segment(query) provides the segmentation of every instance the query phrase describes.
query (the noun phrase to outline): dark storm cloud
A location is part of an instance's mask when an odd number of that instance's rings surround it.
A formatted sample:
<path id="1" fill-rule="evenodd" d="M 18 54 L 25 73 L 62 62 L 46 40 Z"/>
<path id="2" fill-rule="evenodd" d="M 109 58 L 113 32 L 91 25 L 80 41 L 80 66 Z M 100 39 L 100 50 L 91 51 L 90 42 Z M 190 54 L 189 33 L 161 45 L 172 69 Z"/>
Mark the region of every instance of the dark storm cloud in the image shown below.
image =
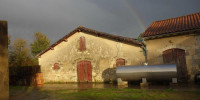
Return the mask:
<path id="1" fill-rule="evenodd" d="M 146 27 L 153 21 L 174 17 L 180 16 L 193 13 L 200 11 L 199 0 L 124 0 L 126 1 L 120 0 L 0 0 L 0 20 L 7 20 L 8 22 L 9 34 L 11 35 L 12 39 L 20 37 L 24 38 L 31 41 L 34 39 L 32 37 L 34 32 L 40 31 L 45 34 L 54 42 L 62 37 L 80 25 L 97 30 L 114 34 L 126 36 L 131 37 L 137 37 L 139 33 L 144 32 L 138 22 L 138 20 L 132 10 L 134 10 L 141 19 Z"/>

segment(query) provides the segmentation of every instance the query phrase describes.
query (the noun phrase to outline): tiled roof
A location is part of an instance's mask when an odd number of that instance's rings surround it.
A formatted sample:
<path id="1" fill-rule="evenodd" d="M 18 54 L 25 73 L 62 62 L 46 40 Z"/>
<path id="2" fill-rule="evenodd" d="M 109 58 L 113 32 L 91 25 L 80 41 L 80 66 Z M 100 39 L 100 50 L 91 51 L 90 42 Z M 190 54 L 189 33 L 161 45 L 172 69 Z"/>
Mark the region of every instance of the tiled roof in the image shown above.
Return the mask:
<path id="1" fill-rule="evenodd" d="M 158 21 L 153 22 L 146 30 L 143 34 L 142 37 L 146 37 L 160 35 L 171 33 L 186 31 L 198 29 L 200 29 L 200 12 L 198 13 L 197 13 L 189 15 L 179 17 L 175 18 L 168 19 L 164 20 Z"/>
<path id="2" fill-rule="evenodd" d="M 143 47 L 143 43 L 136 40 L 136 39 L 120 36 L 111 34 L 103 32 L 97 31 L 92 29 L 86 28 L 82 26 L 80 26 L 74 30 L 59 40 L 53 44 L 48 48 L 43 51 L 37 55 L 37 57 L 40 56 L 46 52 L 60 43 L 64 41 L 71 36 L 77 32 L 84 32 L 84 33 L 96 36 L 105 38 L 110 39 L 116 41 L 122 42 L 133 45 L 141 47 L 142 45 Z"/>

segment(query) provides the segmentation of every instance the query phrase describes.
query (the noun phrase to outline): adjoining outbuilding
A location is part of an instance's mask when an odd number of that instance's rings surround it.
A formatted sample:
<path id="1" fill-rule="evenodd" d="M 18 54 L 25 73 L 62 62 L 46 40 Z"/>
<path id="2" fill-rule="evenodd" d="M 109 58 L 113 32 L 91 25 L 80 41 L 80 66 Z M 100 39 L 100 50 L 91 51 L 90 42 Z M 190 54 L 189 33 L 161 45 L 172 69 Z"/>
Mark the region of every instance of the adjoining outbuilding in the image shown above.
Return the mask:
<path id="1" fill-rule="evenodd" d="M 200 13 L 196 13 L 194 14 L 153 22 L 142 35 L 143 42 L 140 42 L 135 39 L 110 34 L 86 28 L 81 26 L 76 29 L 65 36 L 45 50 L 38 55 L 39 59 L 39 65 L 41 66 L 41 70 L 44 76 L 45 82 L 104 82 L 113 81 L 117 80 L 116 73 L 116 66 L 132 65 L 130 66 L 147 64 L 151 65 L 176 64 L 177 68 L 177 78 L 179 83 L 194 82 L 196 75 L 200 75 Z"/>
<path id="2" fill-rule="evenodd" d="M 39 54 L 38 55 L 39 60 L 39 64 L 45 80 L 45 82 L 107 82 L 116 80 L 116 67 L 122 65 L 141 65 L 145 62 L 145 58 L 143 52 L 143 47 L 144 47 L 143 43 L 139 42 L 135 39 L 114 35 L 90 29 L 80 26 L 73 31 L 68 34 Z"/>
<path id="3" fill-rule="evenodd" d="M 148 62 L 151 65 L 163 64 L 176 63 L 177 65 L 178 81 L 181 82 L 194 82 L 194 76 L 200 73 L 200 13 L 196 13 L 194 14 L 164 20 L 158 21 L 153 22 L 146 30 L 143 34 L 142 36 L 144 40 L 146 47 Z"/>

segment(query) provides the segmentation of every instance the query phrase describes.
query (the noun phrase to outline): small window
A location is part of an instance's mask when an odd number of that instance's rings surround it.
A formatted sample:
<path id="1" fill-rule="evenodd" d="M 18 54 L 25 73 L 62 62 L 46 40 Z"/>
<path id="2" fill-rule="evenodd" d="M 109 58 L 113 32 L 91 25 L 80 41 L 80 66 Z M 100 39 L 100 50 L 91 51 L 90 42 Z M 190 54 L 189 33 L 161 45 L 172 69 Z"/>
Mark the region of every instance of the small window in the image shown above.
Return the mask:
<path id="1" fill-rule="evenodd" d="M 60 63 L 54 63 L 53 69 L 56 70 L 60 69 L 59 64 Z"/>
<path id="2" fill-rule="evenodd" d="M 125 59 L 121 58 L 120 58 L 116 60 L 116 66 L 119 67 L 117 66 L 121 66 L 125 65 Z"/>
<path id="3" fill-rule="evenodd" d="M 85 39 L 86 38 L 82 36 L 81 38 L 80 36 L 80 40 L 79 47 L 80 51 L 82 51 L 86 50 Z"/>

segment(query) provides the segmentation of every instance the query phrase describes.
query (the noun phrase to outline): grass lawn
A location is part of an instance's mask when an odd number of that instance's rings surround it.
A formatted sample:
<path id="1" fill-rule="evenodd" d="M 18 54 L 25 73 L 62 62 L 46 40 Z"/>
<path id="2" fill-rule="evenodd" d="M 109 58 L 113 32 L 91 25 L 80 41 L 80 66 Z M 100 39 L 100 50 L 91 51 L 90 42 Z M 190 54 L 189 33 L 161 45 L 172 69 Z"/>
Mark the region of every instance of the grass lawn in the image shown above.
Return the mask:
<path id="1" fill-rule="evenodd" d="M 48 90 L 36 89 L 36 90 L 32 87 L 28 87 L 26 91 L 24 87 L 11 87 L 10 90 L 10 94 L 11 100 L 19 100 L 17 99 L 15 97 L 17 92 L 22 93 L 22 91 L 20 92 L 19 91 L 21 88 L 24 92 L 24 95 L 26 95 L 24 100 L 32 100 L 27 98 L 29 98 L 49 100 L 200 100 L 200 90 L 189 91 L 177 90 L 170 89 L 160 90 L 152 90 L 132 89 L 119 89 L 115 88 L 109 89 L 98 89 L 92 88 L 94 89 L 81 90 L 77 89 L 69 90 Z M 35 98 L 31 96 L 36 96 L 39 98 Z M 38 92 L 36 93 L 31 93 L 33 92 Z M 18 99 L 22 99 L 24 98 L 20 98 Z M 12 99 L 12 98 L 14 98 L 16 99 Z"/>

